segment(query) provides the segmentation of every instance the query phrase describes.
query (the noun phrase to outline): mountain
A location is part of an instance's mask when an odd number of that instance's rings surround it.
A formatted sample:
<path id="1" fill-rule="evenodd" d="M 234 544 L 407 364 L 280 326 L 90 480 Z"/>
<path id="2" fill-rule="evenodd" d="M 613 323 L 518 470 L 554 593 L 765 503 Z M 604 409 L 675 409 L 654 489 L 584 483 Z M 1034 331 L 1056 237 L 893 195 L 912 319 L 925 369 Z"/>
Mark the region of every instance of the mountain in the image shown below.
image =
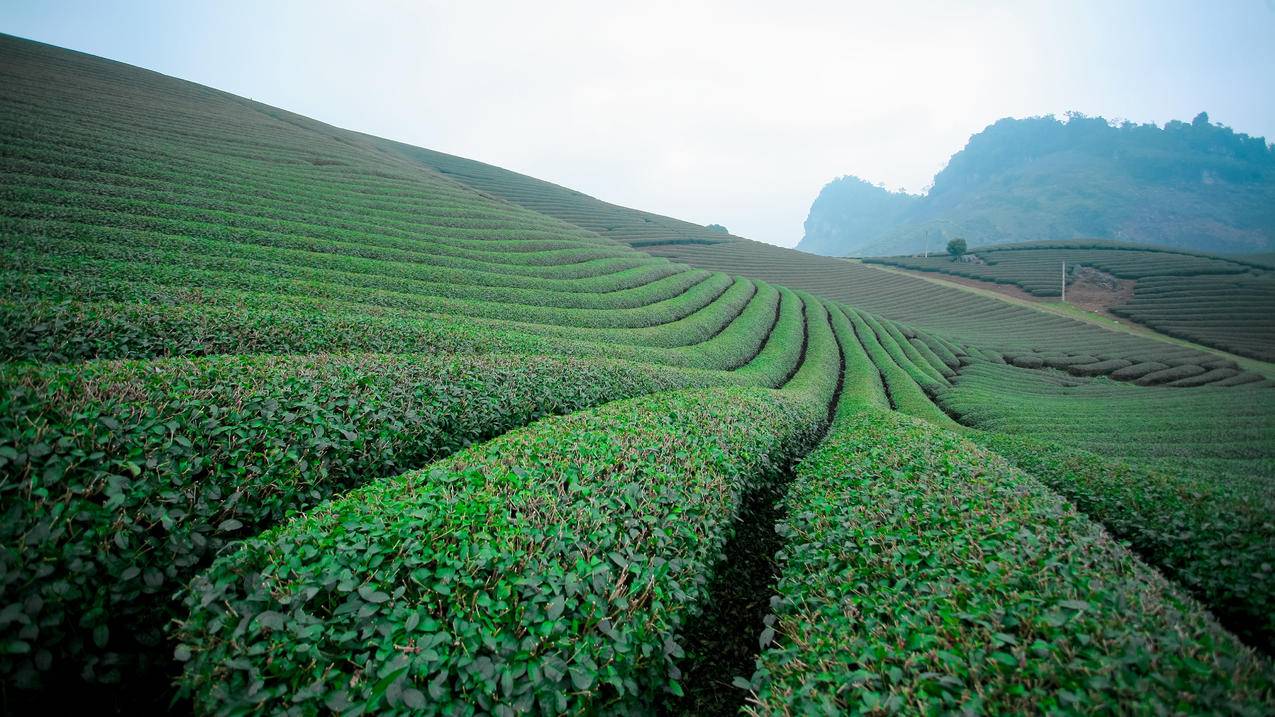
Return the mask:
<path id="1" fill-rule="evenodd" d="M 1275 148 L 1262 137 L 1253 137 L 1212 122 L 1203 111 L 1191 122 L 1172 121 L 1165 125 L 1120 123 L 1073 113 L 1063 120 L 1051 116 L 1022 119 L 1003 118 L 976 135 L 938 173 L 928 194 L 916 196 L 889 192 L 856 177 L 841 177 L 825 186 L 811 207 L 799 249 L 827 255 L 888 255 L 923 251 L 928 240 L 931 251 L 953 237 L 964 237 L 971 246 L 1035 240 L 1110 239 L 1216 253 L 1249 253 L 1275 250 Z"/>
<path id="2" fill-rule="evenodd" d="M 845 254 L 844 246 L 848 238 L 880 236 L 906 220 L 924 198 L 900 192 L 892 192 L 854 176 L 845 176 L 828 183 L 816 198 L 804 226 L 805 234 L 799 248 L 809 252 L 826 255 Z"/>

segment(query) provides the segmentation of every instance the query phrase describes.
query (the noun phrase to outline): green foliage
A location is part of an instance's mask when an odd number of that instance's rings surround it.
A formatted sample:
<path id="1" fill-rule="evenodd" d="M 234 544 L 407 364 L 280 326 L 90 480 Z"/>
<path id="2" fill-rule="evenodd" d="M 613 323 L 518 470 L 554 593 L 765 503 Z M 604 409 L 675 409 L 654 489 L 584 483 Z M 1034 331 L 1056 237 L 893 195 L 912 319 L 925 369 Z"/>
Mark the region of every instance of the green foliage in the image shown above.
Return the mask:
<path id="1" fill-rule="evenodd" d="M 764 648 L 751 681 L 756 714 L 950 713 L 1103 713 L 1107 712 L 1267 714 L 1274 708 L 1272 667 L 1218 627 L 1202 609 L 1033 478 L 954 435 L 897 414 L 866 410 L 842 413 L 826 440 L 800 464 L 788 491 L 776 619 L 762 638 Z"/>
<path id="2" fill-rule="evenodd" d="M 900 366 L 894 355 L 886 350 L 878 334 L 873 328 L 866 315 L 851 309 L 843 310 L 855 330 L 859 343 L 878 370 L 890 408 L 927 420 L 944 427 L 957 427 L 955 423 L 930 400 L 911 373 Z"/>
<path id="3" fill-rule="evenodd" d="M 1100 523 L 1165 574 L 1190 590 L 1228 627 L 1249 644 L 1275 655 L 1275 525 L 1275 498 L 1265 485 L 1223 480 L 1214 474 L 1131 466 L 1081 451 L 1027 438 L 974 431 L 967 438 L 995 452 L 1074 503 L 1078 509 Z"/>
<path id="4" fill-rule="evenodd" d="M 968 250 L 966 240 L 958 237 L 949 241 L 946 246 L 946 250 L 949 255 L 954 258 L 958 258 L 966 254 Z"/>
<path id="5" fill-rule="evenodd" d="M 9 612 L 0 639 L 12 649 L 0 661 L 0 673 L 20 683 L 35 683 L 39 671 L 75 665 L 100 681 L 116 681 L 140 661 L 168 658 L 162 631 L 171 615 L 170 595 L 231 540 L 249 536 L 340 491 L 411 468 L 544 416 L 655 391 L 720 382 L 715 376 L 605 361 L 560 360 L 529 356 L 325 356 L 226 358 L 9 370 L 4 373 L 0 417 L 0 468 L 6 476 L 0 496 L 3 525 L 3 602 L 21 609 Z"/>
<path id="6" fill-rule="evenodd" d="M 189 660 L 182 680 L 203 713 L 225 714 L 290 707 L 310 711 L 358 706 L 367 712 L 452 714 L 534 712 L 572 713 L 647 704 L 676 681 L 677 631 L 694 615 L 746 490 L 767 480 L 815 436 L 824 407 L 787 393 L 723 389 L 657 395 L 536 423 L 415 473 L 380 481 L 245 542 L 192 583 L 186 597 L 190 614 L 181 627 L 181 656 Z"/>
<path id="7" fill-rule="evenodd" d="M 1193 388 L 1143 387 L 1102 378 L 1075 377 L 1056 371 L 1027 370 L 1005 365 L 978 363 L 966 367 L 952 387 L 939 391 L 936 399 L 965 425 L 996 432 L 1028 437 L 1086 450 L 1105 457 L 1126 459 L 1139 463 L 1167 461 L 1173 470 L 1202 469 L 1219 479 L 1259 483 L 1275 475 L 1275 462 L 1268 447 L 1275 445 L 1275 423 L 1270 410 L 1270 388 L 1259 382 L 1225 387 L 1207 386 Z M 1158 364 L 1147 375 L 1172 370 Z"/>
<path id="8" fill-rule="evenodd" d="M 1127 303 L 1111 308 L 1112 313 L 1149 326 L 1164 334 L 1208 345 L 1241 355 L 1275 362 L 1275 271 L 1254 271 L 1242 275 L 1218 275 L 1179 277 L 1150 277 L 1139 280 L 1132 299 Z"/>

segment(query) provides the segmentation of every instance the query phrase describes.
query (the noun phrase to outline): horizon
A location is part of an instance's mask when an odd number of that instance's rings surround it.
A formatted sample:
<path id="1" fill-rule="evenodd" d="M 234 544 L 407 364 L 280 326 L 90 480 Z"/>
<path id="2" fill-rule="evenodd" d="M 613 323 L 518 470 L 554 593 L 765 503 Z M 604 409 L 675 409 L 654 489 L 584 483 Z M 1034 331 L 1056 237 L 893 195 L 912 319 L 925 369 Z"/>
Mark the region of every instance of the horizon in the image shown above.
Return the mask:
<path id="1" fill-rule="evenodd" d="M 1264 40 L 1275 27 L 1275 2 L 1254 0 L 1211 9 L 1184 2 L 1025 8 L 994 2 L 957 10 L 922 2 L 903 9 L 811 3 L 779 19 L 758 4 L 604 11 L 579 2 L 532 8 L 497 3 L 469 6 L 380 4 L 355 14 L 331 4 L 282 3 L 262 9 L 243 3 L 167 6 L 161 3 L 12 2 L 0 9 L 0 31 L 134 65 L 253 99 L 341 127 L 492 164 L 584 192 L 599 199 L 703 224 L 719 223 L 738 236 L 794 247 L 811 204 L 826 183 L 850 175 L 894 191 L 920 194 L 969 138 L 1003 117 L 1059 116 L 1068 111 L 1156 126 L 1208 112 L 1211 120 L 1253 137 L 1275 138 L 1275 98 L 1255 88 L 1275 86 L 1275 50 Z"/>

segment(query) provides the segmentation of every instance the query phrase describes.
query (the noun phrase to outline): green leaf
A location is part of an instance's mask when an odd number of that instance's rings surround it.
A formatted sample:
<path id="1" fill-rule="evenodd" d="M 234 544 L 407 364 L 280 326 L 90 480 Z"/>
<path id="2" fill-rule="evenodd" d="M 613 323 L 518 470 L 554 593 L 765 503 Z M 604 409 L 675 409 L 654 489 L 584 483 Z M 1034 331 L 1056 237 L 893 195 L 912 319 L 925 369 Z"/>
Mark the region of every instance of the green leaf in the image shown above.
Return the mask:
<path id="1" fill-rule="evenodd" d="M 572 666 L 569 670 L 571 681 L 576 690 L 581 691 L 587 690 L 594 684 L 595 678 L 592 672 L 578 667 Z"/>
<path id="2" fill-rule="evenodd" d="M 563 596 L 559 595 L 554 598 L 549 604 L 547 608 L 547 615 L 550 620 L 556 620 L 560 618 L 564 611 L 565 604 L 565 600 Z"/>

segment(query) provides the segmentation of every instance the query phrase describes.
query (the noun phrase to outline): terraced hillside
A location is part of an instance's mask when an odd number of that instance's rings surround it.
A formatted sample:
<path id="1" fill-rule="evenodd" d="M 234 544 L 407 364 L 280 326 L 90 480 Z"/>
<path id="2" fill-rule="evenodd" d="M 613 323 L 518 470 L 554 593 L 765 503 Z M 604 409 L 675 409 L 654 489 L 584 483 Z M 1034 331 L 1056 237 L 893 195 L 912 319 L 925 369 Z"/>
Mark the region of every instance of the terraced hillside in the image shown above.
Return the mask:
<path id="1" fill-rule="evenodd" d="M 961 341 L 1012 354 L 1030 353 L 1044 359 L 1051 356 L 1104 354 L 1110 360 L 1137 364 L 1150 363 L 1202 365 L 1217 361 L 1216 357 L 1191 349 L 1106 330 L 1066 317 L 1046 314 L 922 281 L 885 273 L 860 265 L 711 232 L 701 227 L 609 204 L 575 191 L 475 161 L 382 141 L 385 147 L 491 195 L 609 236 L 653 254 L 707 269 L 752 277 L 776 284 L 796 287 Z M 1161 320 L 1154 326 L 1163 332 L 1243 354 L 1262 358 L 1268 344 L 1266 279 L 1254 276 L 1260 265 L 1197 256 L 1190 260 L 1194 265 L 1235 272 L 1214 280 L 1235 285 L 1237 299 L 1219 303 L 1202 316 L 1176 311 L 1171 321 Z M 1149 288 L 1141 305 L 1127 307 L 1150 325 L 1163 313 L 1161 307 L 1181 301 L 1174 292 L 1153 294 Z M 1235 308 L 1245 325 L 1237 331 L 1226 328 L 1220 314 Z M 1187 253 L 1160 254 L 1179 258 L 1175 268 L 1182 270 Z M 933 263 L 947 265 L 945 259 L 931 259 Z M 1043 275 L 1038 278 L 1042 287 L 1049 282 Z M 1211 332 L 1216 340 L 1203 340 Z"/>
<path id="2" fill-rule="evenodd" d="M 1088 241 L 1063 243 L 1043 242 L 1001 245 L 972 252 L 973 261 L 956 262 L 945 256 L 871 258 L 863 261 L 1017 286 L 1038 297 L 1059 297 L 1062 291 L 1064 261 L 1069 286 L 1090 269 L 1132 284 L 1130 296 L 1113 297 L 1109 311 L 1167 334 L 1269 362 L 1275 358 L 1275 272 L 1261 262 L 1239 257 L 1224 258 L 1115 242 Z M 1111 281 L 1113 295 L 1117 282 Z"/>
<path id="3" fill-rule="evenodd" d="M 191 83 L 45 45 L 0 36 L 0 282 L 0 646 L 3 711 L 59 710 L 92 699 L 100 712 L 431 714 L 807 712 L 812 707 L 1014 711 L 1027 704 L 1263 714 L 1275 709 L 1275 676 L 1267 578 L 1210 582 L 1229 549 L 1166 551 L 1124 537 L 1159 531 L 1179 482 L 1169 474 L 1146 519 L 1118 505 L 1067 503 L 1068 476 L 973 445 L 1005 436 L 966 429 L 941 408 L 981 371 L 1007 369 L 1003 350 L 980 346 L 973 316 L 964 331 L 938 332 L 805 290 L 657 258 L 584 225 L 600 214 L 584 200 L 574 222 L 516 201 L 434 170 L 404 149 Z M 1243 434 L 1258 472 L 1274 446 L 1265 382 L 1209 389 L 1144 387 L 1100 377 L 1102 385 L 1203 397 L 1203 407 L 1255 397 Z M 862 594 L 862 614 L 928 626 L 938 614 L 975 614 L 909 641 L 845 617 Z M 1246 541 L 1245 566 L 1275 558 L 1269 522 L 1235 521 L 1229 537 Z M 1075 451 L 1082 476 L 1151 470 Z M 1190 440 L 1196 428 L 1170 424 L 1163 432 Z M 675 237 L 679 224 L 659 224 L 653 237 Z M 903 595 L 899 577 L 928 589 Z M 1153 608 L 1129 621 L 1129 605 Z"/>

